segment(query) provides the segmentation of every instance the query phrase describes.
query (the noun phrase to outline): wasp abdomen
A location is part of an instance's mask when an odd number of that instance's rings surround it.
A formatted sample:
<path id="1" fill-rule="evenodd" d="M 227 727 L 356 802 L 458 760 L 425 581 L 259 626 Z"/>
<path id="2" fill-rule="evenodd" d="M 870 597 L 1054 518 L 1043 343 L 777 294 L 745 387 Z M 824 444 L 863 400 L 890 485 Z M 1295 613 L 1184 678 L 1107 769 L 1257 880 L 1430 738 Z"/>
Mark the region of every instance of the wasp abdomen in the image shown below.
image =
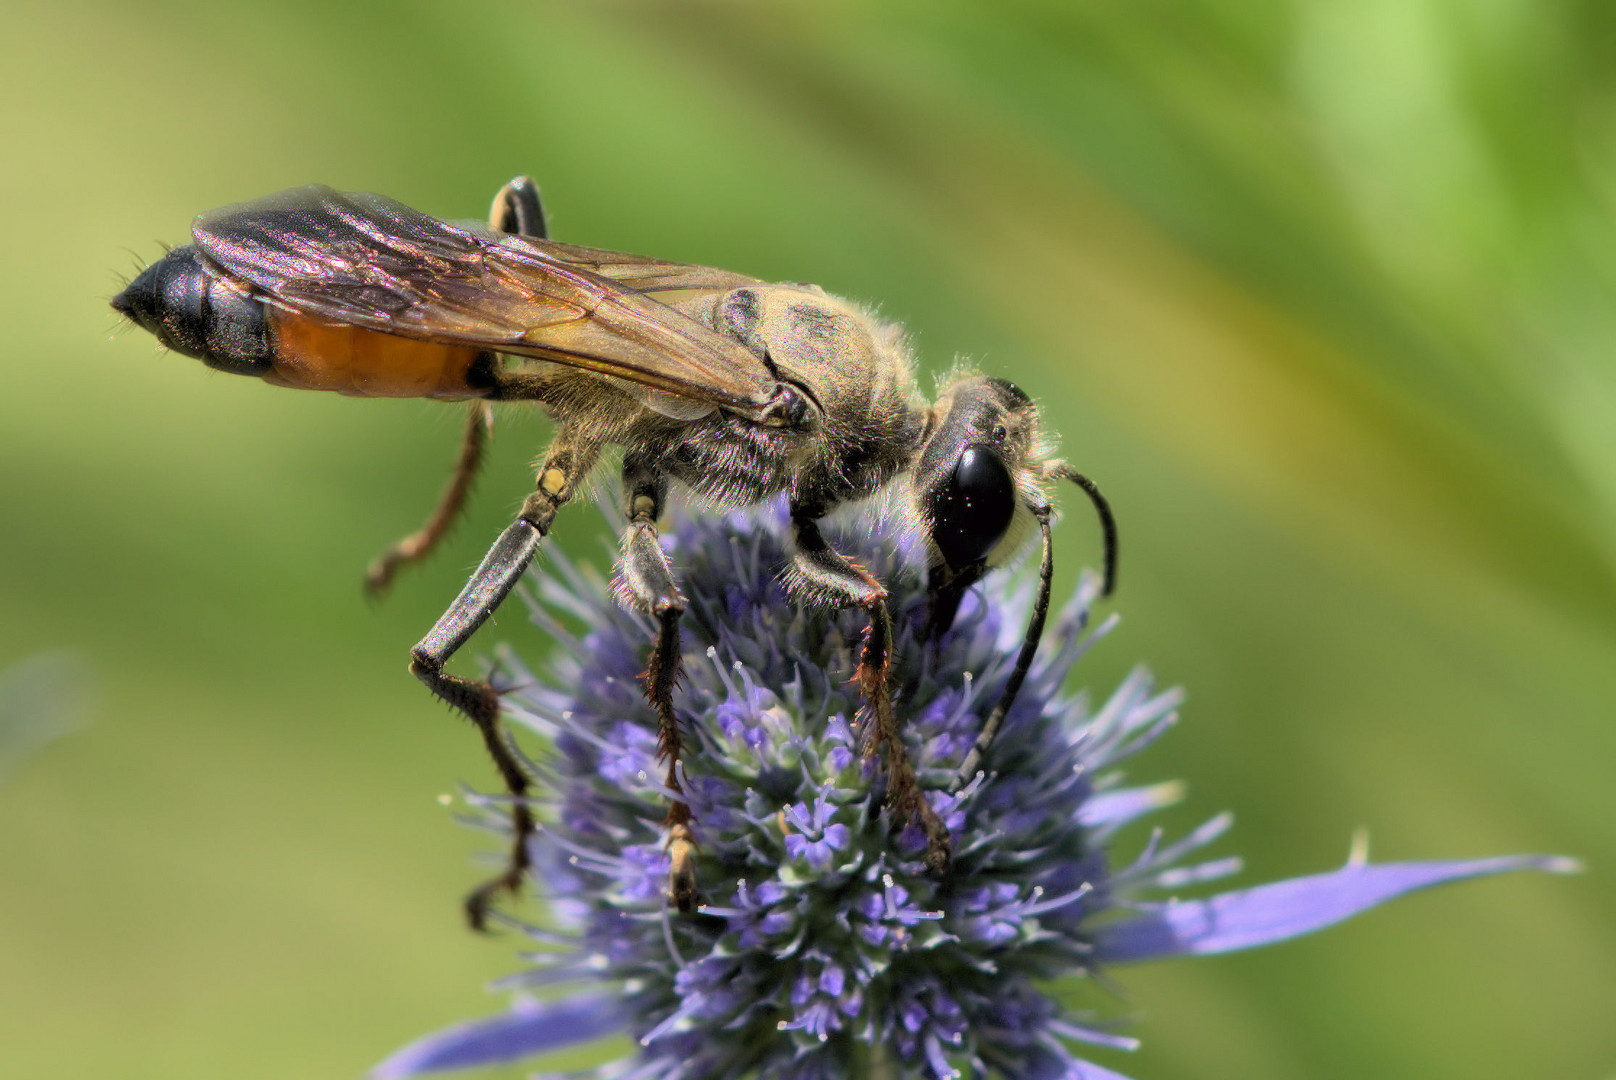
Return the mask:
<path id="1" fill-rule="evenodd" d="M 487 396 L 489 384 L 478 362 L 485 350 L 416 340 L 320 319 L 265 303 L 252 295 L 248 285 L 206 270 L 193 245 L 176 248 L 144 270 L 111 304 L 159 338 L 164 345 L 221 371 L 259 377 L 273 384 L 303 389 L 329 390 L 356 396 L 439 398 L 453 400 Z"/>
<path id="2" fill-rule="evenodd" d="M 203 360 L 208 366 L 231 373 L 261 376 L 271 371 L 273 358 L 264 305 L 237 288 L 205 272 L 193 245 L 174 249 L 147 268 L 110 302 L 114 308 L 157 336 L 162 343 L 177 352 Z"/>
<path id="3" fill-rule="evenodd" d="M 287 310 L 273 308 L 268 311 L 274 348 L 274 365 L 262 375 L 268 383 L 302 389 L 330 390 L 354 396 L 391 397 L 421 397 L 456 400 L 487 396 L 490 383 L 480 375 L 485 350 L 412 339 L 318 319 Z"/>

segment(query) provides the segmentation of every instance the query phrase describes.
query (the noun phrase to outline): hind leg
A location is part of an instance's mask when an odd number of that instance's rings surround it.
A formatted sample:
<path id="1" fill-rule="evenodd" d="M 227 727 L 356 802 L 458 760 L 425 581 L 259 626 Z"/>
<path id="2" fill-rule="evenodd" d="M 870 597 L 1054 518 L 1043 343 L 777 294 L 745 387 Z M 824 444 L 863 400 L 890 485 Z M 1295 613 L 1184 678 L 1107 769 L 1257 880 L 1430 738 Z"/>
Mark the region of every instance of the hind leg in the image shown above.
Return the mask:
<path id="1" fill-rule="evenodd" d="M 520 517 L 502 533 L 452 605 L 412 651 L 410 670 L 436 695 L 474 721 L 512 799 L 513 842 L 506 870 L 467 896 L 465 907 L 473 928 L 483 928 L 492 899 L 500 891 L 518 892 L 529 861 L 527 842 L 536 827 L 525 798 L 530 782 L 500 724 L 500 697 L 491 684 L 446 673 L 443 667 L 510 593 L 551 528 L 557 511 L 576 491 L 597 458 L 598 447 L 564 428 L 547 452 L 539 474 L 537 490 L 528 498 Z"/>

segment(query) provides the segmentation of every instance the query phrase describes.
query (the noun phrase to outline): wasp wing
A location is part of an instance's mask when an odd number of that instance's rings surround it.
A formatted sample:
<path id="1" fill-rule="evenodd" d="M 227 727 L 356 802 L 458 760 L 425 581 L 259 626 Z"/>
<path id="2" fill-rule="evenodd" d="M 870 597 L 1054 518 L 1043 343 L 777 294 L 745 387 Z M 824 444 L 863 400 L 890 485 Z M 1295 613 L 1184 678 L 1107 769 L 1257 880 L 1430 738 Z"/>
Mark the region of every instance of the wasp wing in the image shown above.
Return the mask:
<path id="1" fill-rule="evenodd" d="M 510 237 L 507 242 L 514 244 L 530 243 L 543 249 L 550 257 L 574 267 L 610 280 L 626 289 L 667 302 L 680 294 L 724 292 L 738 288 L 765 285 L 765 281 L 751 276 L 709 267 L 664 261 L 649 257 L 549 241 L 536 241 L 520 237 Z"/>
<path id="2" fill-rule="evenodd" d="M 196 246 L 211 269 L 247 283 L 267 302 L 328 320 L 400 336 L 538 358 L 616 378 L 688 400 L 760 416 L 779 380 L 754 353 L 655 298 L 698 290 L 723 290 L 754 279 L 714 270 L 464 228 L 428 217 L 392 200 L 368 193 L 343 194 L 322 186 L 310 186 L 205 213 L 192 224 Z"/>

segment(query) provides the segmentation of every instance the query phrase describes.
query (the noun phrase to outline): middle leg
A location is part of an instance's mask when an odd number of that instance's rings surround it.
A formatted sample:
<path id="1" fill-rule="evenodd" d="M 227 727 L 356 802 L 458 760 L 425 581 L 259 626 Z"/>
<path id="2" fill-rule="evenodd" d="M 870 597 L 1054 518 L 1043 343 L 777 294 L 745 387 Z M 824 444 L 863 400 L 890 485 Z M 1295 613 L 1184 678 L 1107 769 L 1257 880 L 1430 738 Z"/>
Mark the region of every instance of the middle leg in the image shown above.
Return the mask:
<path id="1" fill-rule="evenodd" d="M 690 826 L 690 807 L 683 797 L 680 773 L 683 741 L 671 699 L 680 675 L 681 643 L 679 624 L 686 603 L 675 582 L 669 562 L 658 541 L 656 522 L 663 512 L 668 480 L 642 456 L 631 452 L 624 460 L 623 485 L 628 526 L 625 532 L 618 589 L 624 602 L 650 614 L 658 621 L 658 635 L 643 676 L 646 696 L 658 717 L 658 756 L 667 766 L 665 785 L 672 794 L 665 823 L 671 860 L 668 899 L 681 912 L 692 911 L 696 900 L 696 884 L 693 866 L 694 837 Z"/>

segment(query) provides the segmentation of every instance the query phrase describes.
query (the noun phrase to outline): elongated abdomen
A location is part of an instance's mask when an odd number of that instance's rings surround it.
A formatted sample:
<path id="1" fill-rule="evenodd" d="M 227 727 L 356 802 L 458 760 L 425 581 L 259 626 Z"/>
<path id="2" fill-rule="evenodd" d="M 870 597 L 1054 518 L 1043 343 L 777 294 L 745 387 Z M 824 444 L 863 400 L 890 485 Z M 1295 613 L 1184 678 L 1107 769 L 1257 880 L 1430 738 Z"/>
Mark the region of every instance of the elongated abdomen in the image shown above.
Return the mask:
<path id="1" fill-rule="evenodd" d="M 268 308 L 274 365 L 262 376 L 266 382 L 300 389 L 331 390 L 350 395 L 385 397 L 423 397 L 452 400 L 486 396 L 488 389 L 474 387 L 468 377 L 483 351 L 476 348 L 435 344 L 328 322 L 276 308 Z"/>
<path id="2" fill-rule="evenodd" d="M 164 345 L 224 372 L 256 376 L 276 385 L 377 397 L 425 397 L 452 400 L 487 396 L 489 383 L 484 375 L 490 361 L 481 349 L 415 340 L 317 319 L 254 299 L 245 285 L 214 276 L 203 267 L 193 246 L 176 248 L 141 272 L 111 303 L 113 307 L 159 338 Z"/>

